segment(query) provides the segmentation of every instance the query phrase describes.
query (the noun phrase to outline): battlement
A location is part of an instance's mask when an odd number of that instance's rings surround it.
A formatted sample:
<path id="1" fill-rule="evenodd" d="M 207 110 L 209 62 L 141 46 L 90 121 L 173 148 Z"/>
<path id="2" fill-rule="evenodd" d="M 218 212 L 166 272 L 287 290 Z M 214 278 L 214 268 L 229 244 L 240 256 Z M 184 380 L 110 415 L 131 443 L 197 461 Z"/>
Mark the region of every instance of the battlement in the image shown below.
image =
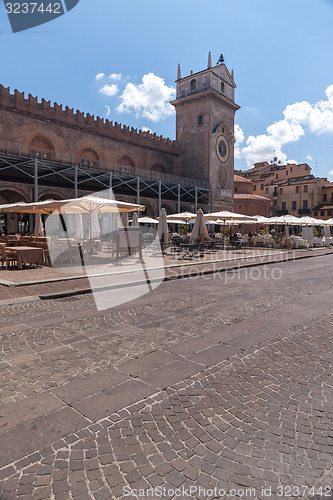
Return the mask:
<path id="1" fill-rule="evenodd" d="M 0 84 L 0 107 L 9 111 L 13 111 L 36 118 L 55 122 L 72 127 L 79 127 L 85 131 L 108 136 L 112 139 L 127 139 L 132 142 L 143 145 L 144 144 L 153 147 L 158 147 L 167 152 L 176 153 L 178 147 L 176 141 L 164 137 L 155 133 L 144 131 L 105 119 L 76 110 L 67 106 L 64 109 L 61 104 L 55 103 L 51 106 L 51 101 L 47 101 L 43 98 L 40 100 L 30 94 L 26 98 L 24 92 L 19 92 L 16 88 L 12 94 L 9 86 L 7 88 Z"/>

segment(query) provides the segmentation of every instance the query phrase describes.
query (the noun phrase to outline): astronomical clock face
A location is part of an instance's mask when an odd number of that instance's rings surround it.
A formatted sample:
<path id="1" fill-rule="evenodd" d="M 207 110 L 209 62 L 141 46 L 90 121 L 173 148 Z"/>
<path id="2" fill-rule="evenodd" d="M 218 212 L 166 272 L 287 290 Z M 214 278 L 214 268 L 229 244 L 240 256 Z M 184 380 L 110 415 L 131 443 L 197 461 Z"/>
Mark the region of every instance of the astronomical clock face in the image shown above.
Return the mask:
<path id="1" fill-rule="evenodd" d="M 216 147 L 217 151 L 217 155 L 220 160 L 220 161 L 225 162 L 228 160 L 229 154 L 229 147 L 227 139 L 222 135 L 221 135 L 217 138 Z"/>

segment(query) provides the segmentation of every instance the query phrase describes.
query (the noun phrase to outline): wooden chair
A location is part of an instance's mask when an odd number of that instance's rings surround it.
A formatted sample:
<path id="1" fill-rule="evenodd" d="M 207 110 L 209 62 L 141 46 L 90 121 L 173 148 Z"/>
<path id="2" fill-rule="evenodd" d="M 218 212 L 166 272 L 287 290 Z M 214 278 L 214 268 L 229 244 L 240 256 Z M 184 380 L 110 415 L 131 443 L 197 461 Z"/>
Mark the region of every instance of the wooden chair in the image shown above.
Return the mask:
<path id="1" fill-rule="evenodd" d="M 8 263 L 11 263 L 16 262 L 17 265 L 17 261 L 18 255 L 17 257 L 17 252 L 13 251 L 9 250 L 11 249 L 5 249 L 7 248 L 2 245 L 0 245 L 0 257 L 3 269 L 4 263 L 6 263 L 6 268 L 8 271 Z"/>

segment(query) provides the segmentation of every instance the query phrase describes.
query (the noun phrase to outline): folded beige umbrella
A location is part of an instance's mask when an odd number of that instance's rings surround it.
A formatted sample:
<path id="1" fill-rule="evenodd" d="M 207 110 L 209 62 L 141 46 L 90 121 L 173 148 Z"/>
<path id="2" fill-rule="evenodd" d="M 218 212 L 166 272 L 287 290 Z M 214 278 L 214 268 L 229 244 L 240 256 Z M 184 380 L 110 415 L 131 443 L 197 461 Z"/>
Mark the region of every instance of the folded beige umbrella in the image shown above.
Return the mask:
<path id="1" fill-rule="evenodd" d="M 190 238 L 190 242 L 195 241 L 202 241 L 205 239 L 209 239 L 209 236 L 207 228 L 204 220 L 203 213 L 202 209 L 198 209 L 197 215 L 191 234 Z"/>
<path id="2" fill-rule="evenodd" d="M 167 246 L 169 242 L 169 233 L 167 221 L 167 217 L 166 213 L 165 208 L 162 208 L 160 213 L 158 226 L 157 227 L 157 233 L 159 238 L 162 245 L 162 248 Z"/>
<path id="3" fill-rule="evenodd" d="M 137 212 L 134 212 L 132 219 L 132 221 L 131 226 L 134 227 L 139 227 L 138 216 Z"/>

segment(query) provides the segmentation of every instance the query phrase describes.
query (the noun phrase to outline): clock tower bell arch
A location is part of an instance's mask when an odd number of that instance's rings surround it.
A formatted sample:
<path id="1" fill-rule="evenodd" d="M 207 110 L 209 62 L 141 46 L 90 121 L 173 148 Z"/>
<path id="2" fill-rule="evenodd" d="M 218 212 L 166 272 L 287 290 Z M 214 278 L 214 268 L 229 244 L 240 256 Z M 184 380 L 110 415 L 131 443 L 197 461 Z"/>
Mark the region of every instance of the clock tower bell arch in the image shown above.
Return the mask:
<path id="1" fill-rule="evenodd" d="M 235 86 L 233 70 L 230 74 L 224 62 L 212 68 L 210 52 L 207 69 L 182 78 L 179 64 L 177 79 L 177 97 L 171 104 L 176 108 L 176 138 L 179 149 L 179 164 L 181 175 L 209 181 L 212 188 L 211 208 L 215 210 L 233 210 L 234 148 L 234 122 L 235 112 L 240 108 L 235 102 Z"/>

